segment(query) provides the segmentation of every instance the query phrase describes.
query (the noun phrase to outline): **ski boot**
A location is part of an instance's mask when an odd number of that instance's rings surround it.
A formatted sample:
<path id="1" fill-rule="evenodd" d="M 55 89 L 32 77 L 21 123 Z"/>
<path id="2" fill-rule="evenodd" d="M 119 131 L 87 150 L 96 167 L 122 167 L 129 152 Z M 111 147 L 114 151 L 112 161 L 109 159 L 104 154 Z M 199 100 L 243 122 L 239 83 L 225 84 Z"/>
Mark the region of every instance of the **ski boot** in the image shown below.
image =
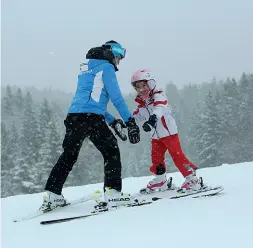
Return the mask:
<path id="1" fill-rule="evenodd" d="M 199 178 L 197 177 L 195 172 L 193 172 L 193 173 L 186 177 L 184 182 L 181 187 L 177 190 L 177 192 L 184 193 L 188 191 L 198 191 L 207 188 L 207 187 L 208 186 L 204 185 L 202 177 Z"/>
<path id="2" fill-rule="evenodd" d="M 112 189 L 107 187 L 105 188 L 104 197 L 104 201 L 100 201 L 95 207 L 95 210 L 100 211 L 106 211 L 111 208 L 116 208 L 121 206 L 125 206 L 129 205 L 138 204 L 138 200 L 133 198 L 130 194 L 123 193 L 114 189 Z"/>
<path id="3" fill-rule="evenodd" d="M 169 178 L 169 180 L 167 180 L 166 173 L 166 168 L 164 164 L 160 164 L 156 166 L 152 165 L 150 168 L 150 171 L 155 174 L 155 177 L 147 184 L 146 188 L 141 189 L 140 192 L 142 194 L 149 194 L 157 192 L 160 192 L 175 188 L 175 187 L 172 183 L 172 178 Z"/>
<path id="4" fill-rule="evenodd" d="M 176 189 L 175 184 L 172 183 L 172 177 L 169 177 L 168 181 L 165 174 L 162 175 L 156 175 L 154 179 L 150 181 L 146 187 L 146 188 L 141 189 L 140 192 L 142 194 L 151 194 L 157 192 L 162 192 L 168 190 L 172 190 Z"/>
<path id="5" fill-rule="evenodd" d="M 40 208 L 39 209 L 40 211 L 47 212 L 52 210 L 58 207 L 61 207 L 66 205 L 66 201 L 63 196 L 64 195 L 58 195 L 51 192 L 47 192 L 47 195 L 44 195 L 43 198 L 43 202 Z"/>

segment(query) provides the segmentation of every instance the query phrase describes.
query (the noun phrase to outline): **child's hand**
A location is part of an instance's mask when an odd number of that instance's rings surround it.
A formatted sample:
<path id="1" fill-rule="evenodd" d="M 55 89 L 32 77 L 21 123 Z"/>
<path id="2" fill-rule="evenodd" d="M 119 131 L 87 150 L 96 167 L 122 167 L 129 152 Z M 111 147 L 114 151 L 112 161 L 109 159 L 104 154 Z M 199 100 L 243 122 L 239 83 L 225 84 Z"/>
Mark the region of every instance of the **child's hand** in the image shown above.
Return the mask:
<path id="1" fill-rule="evenodd" d="M 150 132 L 152 128 L 154 128 L 156 124 L 157 120 L 157 118 L 155 114 L 154 114 L 150 116 L 148 121 L 145 122 L 142 127 L 144 128 L 142 129 L 146 132 Z"/>
<path id="2" fill-rule="evenodd" d="M 142 126 L 144 131 L 146 132 L 150 132 L 152 128 L 149 124 L 147 120 L 143 125 L 144 126 Z"/>

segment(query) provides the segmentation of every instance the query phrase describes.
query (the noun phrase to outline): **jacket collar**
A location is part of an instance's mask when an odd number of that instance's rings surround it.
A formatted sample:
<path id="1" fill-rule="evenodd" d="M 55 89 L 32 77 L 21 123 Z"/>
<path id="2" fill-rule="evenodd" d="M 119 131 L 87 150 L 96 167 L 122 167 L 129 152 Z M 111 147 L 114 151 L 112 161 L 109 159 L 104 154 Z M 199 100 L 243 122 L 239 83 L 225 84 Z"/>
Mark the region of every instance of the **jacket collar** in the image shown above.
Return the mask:
<path id="1" fill-rule="evenodd" d="M 146 100 L 142 99 L 139 95 L 136 96 L 135 101 L 135 103 L 136 101 L 139 105 L 144 106 L 150 102 L 154 101 L 153 100 L 153 96 L 156 94 L 162 93 L 164 91 L 160 90 L 152 90 L 149 95 L 149 96 Z"/>

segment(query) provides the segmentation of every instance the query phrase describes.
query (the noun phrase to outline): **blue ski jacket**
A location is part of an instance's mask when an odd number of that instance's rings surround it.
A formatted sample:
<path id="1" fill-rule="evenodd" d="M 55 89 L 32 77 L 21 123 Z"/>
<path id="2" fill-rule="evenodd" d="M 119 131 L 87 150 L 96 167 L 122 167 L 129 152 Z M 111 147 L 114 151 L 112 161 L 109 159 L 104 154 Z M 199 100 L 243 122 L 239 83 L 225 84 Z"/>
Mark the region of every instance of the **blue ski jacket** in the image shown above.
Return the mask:
<path id="1" fill-rule="evenodd" d="M 77 88 L 73 99 L 70 107 L 67 113 L 92 113 L 102 115 L 105 117 L 106 122 L 110 124 L 115 118 L 111 114 L 107 112 L 107 107 L 109 100 L 110 100 L 119 113 L 124 122 L 127 122 L 130 117 L 132 116 L 122 96 L 116 76 L 115 69 L 113 65 L 106 60 L 90 59 L 88 62 L 88 70 L 80 73 L 78 76 Z"/>

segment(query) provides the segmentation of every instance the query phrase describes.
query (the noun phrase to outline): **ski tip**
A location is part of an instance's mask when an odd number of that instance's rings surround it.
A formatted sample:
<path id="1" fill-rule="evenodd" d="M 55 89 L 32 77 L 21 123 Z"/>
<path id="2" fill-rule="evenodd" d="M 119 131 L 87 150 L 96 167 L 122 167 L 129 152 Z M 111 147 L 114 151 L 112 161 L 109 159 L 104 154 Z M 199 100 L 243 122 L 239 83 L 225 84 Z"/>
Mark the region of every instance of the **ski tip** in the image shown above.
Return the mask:
<path id="1" fill-rule="evenodd" d="M 24 220 L 26 219 L 15 219 L 11 221 L 14 223 L 18 223 L 23 221 Z"/>
<path id="2" fill-rule="evenodd" d="M 17 220 L 12 220 L 13 223 L 19 223 L 23 221 L 23 219 L 15 219 Z"/>
<path id="3" fill-rule="evenodd" d="M 211 190 L 216 190 L 220 192 L 220 191 L 224 190 L 224 186 L 214 186 L 216 187 L 211 187 Z"/>

